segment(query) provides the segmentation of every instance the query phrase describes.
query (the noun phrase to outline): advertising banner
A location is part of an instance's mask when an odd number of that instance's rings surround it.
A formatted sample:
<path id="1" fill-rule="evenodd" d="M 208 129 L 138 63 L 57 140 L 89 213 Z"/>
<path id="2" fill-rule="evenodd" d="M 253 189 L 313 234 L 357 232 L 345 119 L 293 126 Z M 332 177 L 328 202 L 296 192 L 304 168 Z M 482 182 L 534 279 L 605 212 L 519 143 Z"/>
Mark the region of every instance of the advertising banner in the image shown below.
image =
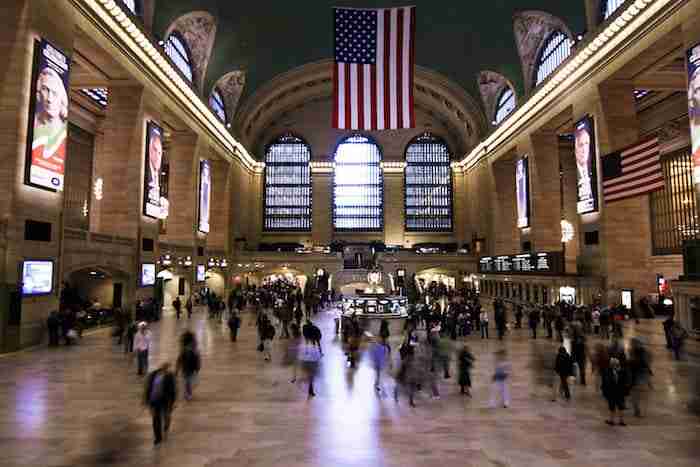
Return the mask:
<path id="1" fill-rule="evenodd" d="M 28 146 L 25 173 L 25 183 L 34 186 L 54 191 L 62 191 L 64 183 L 68 122 L 70 58 L 43 38 L 35 47 L 32 87 L 28 134 Z"/>
<path id="2" fill-rule="evenodd" d="M 529 207 L 529 175 L 528 158 L 522 158 L 517 160 L 516 165 L 516 172 L 515 176 L 516 188 L 517 212 L 517 228 L 525 228 L 530 226 L 529 218 L 530 216 Z"/>
<path id="3" fill-rule="evenodd" d="M 150 121 L 147 123 L 146 146 L 144 168 L 144 193 L 143 197 L 144 201 L 143 214 L 149 217 L 159 219 L 164 219 L 168 217 L 169 203 L 167 197 L 167 178 L 164 168 L 165 164 L 163 152 L 163 131 L 161 127 L 155 123 Z"/>
<path id="4" fill-rule="evenodd" d="M 688 94 L 689 118 L 692 150 L 693 168 L 693 183 L 696 185 L 700 184 L 700 44 L 697 44 L 687 51 Z"/>
<path id="5" fill-rule="evenodd" d="M 575 145 L 575 154 L 577 169 L 577 212 L 581 214 L 598 211 L 596 151 L 594 125 L 592 118 L 587 116 L 576 123 L 574 131 Z"/>
<path id="6" fill-rule="evenodd" d="M 211 168 L 209 160 L 202 160 L 200 163 L 200 174 L 199 197 L 199 213 L 198 230 L 203 233 L 208 233 L 210 229 L 210 212 L 211 190 Z"/>

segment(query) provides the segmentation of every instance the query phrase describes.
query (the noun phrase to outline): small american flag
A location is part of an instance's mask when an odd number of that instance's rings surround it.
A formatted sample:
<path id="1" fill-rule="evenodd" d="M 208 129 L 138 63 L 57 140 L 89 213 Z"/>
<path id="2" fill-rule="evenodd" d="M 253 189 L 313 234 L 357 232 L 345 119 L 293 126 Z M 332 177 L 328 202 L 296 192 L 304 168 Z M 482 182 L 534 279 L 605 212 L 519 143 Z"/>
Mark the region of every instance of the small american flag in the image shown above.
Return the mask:
<path id="1" fill-rule="evenodd" d="M 663 171 L 660 160 L 659 141 L 657 137 L 636 144 L 624 150 L 613 153 L 604 157 L 602 161 L 603 167 L 603 193 L 605 202 L 608 203 L 632 197 L 644 195 L 664 188 L 665 184 Z"/>
<path id="2" fill-rule="evenodd" d="M 338 129 L 371 130 L 410 128 L 415 127 L 413 87 L 415 16 L 415 6 L 389 9 L 356 9 L 334 8 L 334 98 L 333 127 Z"/>

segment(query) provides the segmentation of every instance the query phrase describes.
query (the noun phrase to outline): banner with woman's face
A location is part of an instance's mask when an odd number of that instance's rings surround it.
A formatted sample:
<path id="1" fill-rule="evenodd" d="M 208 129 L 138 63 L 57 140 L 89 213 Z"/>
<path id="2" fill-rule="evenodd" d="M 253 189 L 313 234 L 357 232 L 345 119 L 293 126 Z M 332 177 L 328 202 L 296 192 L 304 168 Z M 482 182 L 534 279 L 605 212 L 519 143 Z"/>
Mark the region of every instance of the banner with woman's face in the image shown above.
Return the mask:
<path id="1" fill-rule="evenodd" d="M 694 184 L 700 184 L 700 43 L 687 51 L 688 94 L 689 117 L 692 149 L 693 167 L 693 178 Z"/>
<path id="2" fill-rule="evenodd" d="M 595 137 L 593 121 L 590 116 L 587 116 L 576 123 L 574 130 L 574 146 L 577 171 L 577 212 L 581 214 L 598 211 L 596 155 Z"/>
<path id="3" fill-rule="evenodd" d="M 146 129 L 146 144 L 144 168 L 144 191 L 143 195 L 144 205 L 143 212 L 146 216 L 158 219 L 167 219 L 169 204 L 167 197 L 167 177 L 164 171 L 163 136 L 163 131 L 161 127 L 154 122 L 148 121 Z"/>
<path id="4" fill-rule="evenodd" d="M 25 174 L 25 184 L 56 191 L 63 191 L 67 142 L 68 122 L 70 59 L 61 51 L 43 39 L 35 47 L 32 92 L 33 101 L 30 107 L 29 129 L 28 134 L 29 138 Z"/>

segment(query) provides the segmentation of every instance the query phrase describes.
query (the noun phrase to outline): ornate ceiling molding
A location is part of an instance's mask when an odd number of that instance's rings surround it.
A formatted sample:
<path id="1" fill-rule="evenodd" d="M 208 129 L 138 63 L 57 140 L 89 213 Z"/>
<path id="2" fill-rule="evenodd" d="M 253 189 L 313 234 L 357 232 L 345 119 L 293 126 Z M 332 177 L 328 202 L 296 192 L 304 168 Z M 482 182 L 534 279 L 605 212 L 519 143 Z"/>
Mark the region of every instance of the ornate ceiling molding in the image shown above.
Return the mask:
<path id="1" fill-rule="evenodd" d="M 210 93 L 210 95 L 214 88 L 218 88 L 222 95 L 226 106 L 226 110 L 229 121 L 233 121 L 237 110 L 241 95 L 245 86 L 246 80 L 246 75 L 245 71 L 237 70 L 228 73 L 221 77 L 216 83 Z"/>
<path id="2" fill-rule="evenodd" d="M 203 89 L 203 82 L 211 55 L 216 34 L 217 26 L 217 22 L 216 18 L 206 11 L 194 11 L 181 16 L 173 21 L 166 30 L 165 37 L 169 36 L 173 31 L 177 31 L 182 35 L 190 50 L 193 70 L 193 85 L 201 94 Z"/>
<path id="3" fill-rule="evenodd" d="M 536 62 L 544 43 L 551 33 L 556 30 L 560 30 L 568 36 L 571 40 L 574 40 L 574 36 L 569 28 L 561 19 L 543 11 L 530 10 L 516 13 L 514 16 L 513 23 L 515 39 L 522 66 L 525 90 L 526 94 L 530 92 L 534 87 L 534 73 Z"/>
<path id="4" fill-rule="evenodd" d="M 241 106 L 236 123 L 236 133 L 246 146 L 251 148 L 258 147 L 259 139 L 270 126 L 286 114 L 310 102 L 332 98 L 332 60 L 325 60 L 301 66 L 278 76 L 261 87 Z M 458 137 L 461 146 L 457 151 L 473 148 L 488 131 L 488 121 L 478 103 L 459 86 L 440 74 L 425 68 L 416 66 L 415 75 L 415 106 L 424 110 L 447 127 Z"/>
<path id="5" fill-rule="evenodd" d="M 480 72 L 477 78 L 477 82 L 480 92 L 488 120 L 491 122 L 495 119 L 496 108 L 498 99 L 505 87 L 510 87 L 516 95 L 516 104 L 517 102 L 517 93 L 513 83 L 500 73 L 488 70 L 485 70 Z"/>

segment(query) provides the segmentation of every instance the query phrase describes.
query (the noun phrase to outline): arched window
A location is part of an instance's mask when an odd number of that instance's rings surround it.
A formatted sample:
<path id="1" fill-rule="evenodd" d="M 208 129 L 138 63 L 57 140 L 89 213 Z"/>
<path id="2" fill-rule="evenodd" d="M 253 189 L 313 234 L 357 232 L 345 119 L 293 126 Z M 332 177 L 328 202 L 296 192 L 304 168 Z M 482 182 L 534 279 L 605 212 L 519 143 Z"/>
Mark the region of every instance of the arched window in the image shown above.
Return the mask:
<path id="1" fill-rule="evenodd" d="M 127 8 L 131 13 L 137 16 L 139 15 L 138 2 L 137 0 L 121 0 L 122 2 Z"/>
<path id="2" fill-rule="evenodd" d="M 502 91 L 498 99 L 496 107 L 495 118 L 495 123 L 499 124 L 514 110 L 516 105 L 515 94 L 513 90 L 510 86 L 506 86 Z"/>
<path id="3" fill-rule="evenodd" d="M 383 227 L 383 177 L 381 165 L 382 156 L 378 145 L 367 137 L 359 135 L 355 135 L 345 139 L 338 145 L 334 158 L 335 163 L 334 176 L 334 198 L 333 221 L 335 229 L 341 231 L 381 231 Z"/>
<path id="4" fill-rule="evenodd" d="M 217 116 L 224 124 L 228 123 L 224 100 L 218 88 L 215 88 L 211 94 L 209 100 L 209 106 Z"/>
<path id="5" fill-rule="evenodd" d="M 286 135 L 275 140 L 266 150 L 265 163 L 264 231 L 310 231 L 312 224 L 312 190 L 310 164 L 311 155 L 309 147 L 306 142 L 296 136 Z"/>
<path id="6" fill-rule="evenodd" d="M 180 34 L 176 32 L 172 32 L 167 38 L 165 42 L 165 53 L 188 80 L 188 81 L 192 82 L 193 75 L 189 50 Z"/>
<path id="7" fill-rule="evenodd" d="M 567 35 L 558 30 L 551 33 L 541 51 L 537 64 L 535 85 L 538 85 L 554 72 L 570 55 L 572 47 L 572 42 Z"/>
<path id="8" fill-rule="evenodd" d="M 626 0 L 601 0 L 602 16 L 603 20 L 605 20 L 612 16 L 615 11 L 623 4 L 624 4 Z"/>
<path id="9" fill-rule="evenodd" d="M 405 193 L 405 227 L 408 232 L 441 232 L 452 231 L 453 226 L 452 217 L 452 182 L 449 149 L 443 140 L 431 134 L 427 133 L 416 138 L 406 148 Z"/>

